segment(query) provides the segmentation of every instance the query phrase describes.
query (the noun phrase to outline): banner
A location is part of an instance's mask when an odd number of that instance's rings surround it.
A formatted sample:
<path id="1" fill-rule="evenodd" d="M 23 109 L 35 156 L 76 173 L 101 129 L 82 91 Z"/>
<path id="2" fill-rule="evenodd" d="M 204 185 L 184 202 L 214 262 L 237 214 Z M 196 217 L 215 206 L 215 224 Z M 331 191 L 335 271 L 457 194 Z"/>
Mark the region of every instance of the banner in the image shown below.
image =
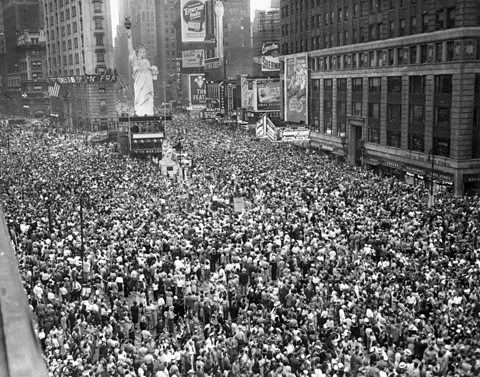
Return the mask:
<path id="1" fill-rule="evenodd" d="M 256 84 L 257 92 L 257 111 L 270 110 L 279 110 L 280 106 L 281 96 L 280 81 L 275 81 L 271 79 L 269 80 L 257 80 Z"/>
<path id="2" fill-rule="evenodd" d="M 279 47 L 278 43 L 274 42 L 270 42 L 262 44 L 262 49 L 261 66 L 262 72 L 267 72 L 280 71 L 279 51 Z"/>
<path id="3" fill-rule="evenodd" d="M 306 129 L 295 129 L 297 130 L 289 129 L 284 129 L 280 130 L 280 139 L 283 141 L 287 141 L 304 140 L 308 139 L 310 134 L 310 130 L 305 128 Z"/>
<path id="4" fill-rule="evenodd" d="M 286 80 L 285 85 L 285 121 L 300 123 L 301 122 L 307 123 L 307 92 L 308 88 L 307 63 L 307 55 L 300 55 L 298 56 L 290 57 L 286 58 L 286 71 L 285 76 Z"/>
<path id="5" fill-rule="evenodd" d="M 267 136 L 270 140 L 271 141 L 276 141 L 277 139 L 277 130 L 275 126 L 271 120 L 266 116 L 265 115 L 266 127 L 266 132 Z"/>
<path id="6" fill-rule="evenodd" d="M 183 68 L 191 68 L 204 67 L 204 50 L 202 49 L 196 49 L 198 50 L 194 50 L 182 51 L 182 64 Z"/>
<path id="7" fill-rule="evenodd" d="M 204 74 L 190 74 L 189 77 L 189 84 L 190 102 L 190 106 L 194 109 L 202 109 L 206 107 L 206 86 Z"/>
<path id="8" fill-rule="evenodd" d="M 219 57 L 215 57 L 213 58 L 205 59 L 204 63 L 205 69 L 205 70 L 209 70 L 216 69 L 220 68 L 221 64 L 220 58 Z"/>
<path id="9" fill-rule="evenodd" d="M 205 29 L 206 18 L 205 5 L 205 0 L 181 0 L 180 8 L 182 13 L 181 18 L 182 43 L 195 42 L 204 42 L 206 34 Z"/>
<path id="10" fill-rule="evenodd" d="M 86 83 L 109 82 L 115 83 L 117 80 L 116 74 L 87 74 L 83 75 L 65 76 L 55 77 L 51 77 L 47 80 L 51 83 L 57 82 L 60 84 L 65 84 Z"/>
<path id="11" fill-rule="evenodd" d="M 265 122 L 266 115 L 263 115 L 255 125 L 256 137 L 260 138 L 265 137 Z"/>

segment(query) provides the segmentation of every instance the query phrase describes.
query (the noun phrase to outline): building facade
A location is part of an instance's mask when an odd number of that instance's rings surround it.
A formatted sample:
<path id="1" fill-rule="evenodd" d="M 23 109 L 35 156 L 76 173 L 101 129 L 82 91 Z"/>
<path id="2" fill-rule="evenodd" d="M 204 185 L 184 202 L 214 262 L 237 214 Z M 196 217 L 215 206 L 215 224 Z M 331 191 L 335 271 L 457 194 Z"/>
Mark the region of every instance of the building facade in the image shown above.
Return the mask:
<path id="1" fill-rule="evenodd" d="M 21 51 L 17 47 L 17 34 L 25 30 L 38 31 L 42 28 L 43 24 L 39 0 L 27 0 L 23 1 L 17 0 L 8 0 L 2 2 L 2 13 L 4 34 L 0 40 L 4 40 L 4 52 L 2 65 L 2 78 L 4 90 L 2 98 L 3 104 L 3 110 L 9 115 L 23 115 L 24 111 L 22 104 L 20 71 L 19 60 Z"/>
<path id="2" fill-rule="evenodd" d="M 156 89 L 158 98 L 160 98 L 159 104 L 171 102 L 180 102 L 179 96 L 180 90 L 180 79 L 181 57 L 178 53 L 181 49 L 181 41 L 177 34 L 179 26 L 180 0 L 160 0 L 155 2 L 155 12 L 157 23 L 157 53 L 156 58 L 159 71 L 158 79 L 156 83 Z"/>
<path id="3" fill-rule="evenodd" d="M 280 12 L 278 8 L 274 9 L 266 10 L 256 10 L 252 28 L 253 54 L 253 77 L 279 77 L 279 65 L 272 66 L 271 61 L 273 60 L 278 60 L 279 48 L 281 35 L 280 20 Z"/>
<path id="4" fill-rule="evenodd" d="M 33 32 L 25 30 L 17 35 L 17 51 L 19 59 L 19 69 L 21 100 L 21 106 L 23 110 L 23 115 L 27 117 L 43 117 L 49 114 L 50 101 L 48 95 L 46 57 L 46 32 L 42 29 L 37 32 Z"/>
<path id="5" fill-rule="evenodd" d="M 329 152 L 343 156 L 352 164 L 361 164 L 395 174 L 411 183 L 424 183 L 432 189 L 452 189 L 457 196 L 477 187 L 480 180 L 480 122 L 478 118 L 480 93 L 480 2 L 476 0 L 421 1 L 417 0 L 346 0 L 333 2 L 325 0 L 281 0 L 282 61 L 290 63 L 295 56 L 304 56 L 308 63 L 308 101 L 305 117 L 312 130 L 311 135 L 312 145 Z M 282 73 L 284 91 L 288 94 L 288 75 Z M 283 113 L 288 110 L 284 104 Z"/>
<path id="6" fill-rule="evenodd" d="M 106 129 L 115 127 L 117 116 L 115 102 L 116 94 L 114 88 L 114 57 L 112 39 L 110 8 L 110 0 L 96 0 L 85 2 L 78 0 L 43 0 L 44 21 L 47 39 L 46 49 L 47 53 L 47 71 L 50 82 L 56 81 L 61 87 L 57 97 L 52 98 L 52 113 L 59 116 L 60 122 L 71 128 L 93 130 Z"/>

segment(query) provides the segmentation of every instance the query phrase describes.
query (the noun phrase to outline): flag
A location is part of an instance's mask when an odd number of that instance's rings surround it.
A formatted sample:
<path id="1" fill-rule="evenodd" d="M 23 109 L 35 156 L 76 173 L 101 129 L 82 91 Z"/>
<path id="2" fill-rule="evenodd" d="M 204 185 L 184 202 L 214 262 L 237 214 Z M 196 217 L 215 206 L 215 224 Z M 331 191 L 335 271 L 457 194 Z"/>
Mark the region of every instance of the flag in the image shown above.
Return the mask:
<path id="1" fill-rule="evenodd" d="M 60 86 L 56 80 L 54 84 L 55 85 L 48 87 L 48 93 L 50 97 L 58 97 L 60 89 Z"/>

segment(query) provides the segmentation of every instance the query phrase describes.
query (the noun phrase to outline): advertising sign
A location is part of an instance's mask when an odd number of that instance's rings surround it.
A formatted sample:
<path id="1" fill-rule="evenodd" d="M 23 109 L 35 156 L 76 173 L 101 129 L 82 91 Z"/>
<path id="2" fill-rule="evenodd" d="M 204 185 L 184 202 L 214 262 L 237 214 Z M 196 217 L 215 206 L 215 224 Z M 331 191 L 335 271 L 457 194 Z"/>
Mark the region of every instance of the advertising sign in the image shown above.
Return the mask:
<path id="1" fill-rule="evenodd" d="M 280 105 L 281 97 L 280 82 L 271 80 L 258 80 L 256 85 L 257 89 L 257 111 L 268 110 L 280 110 Z"/>
<path id="2" fill-rule="evenodd" d="M 202 109 L 206 107 L 206 86 L 204 74 L 190 74 L 189 77 L 189 86 L 190 100 L 190 104 L 193 109 Z"/>
<path id="3" fill-rule="evenodd" d="M 246 109 L 248 108 L 248 81 L 246 75 L 242 75 L 241 78 L 241 108 Z"/>
<path id="4" fill-rule="evenodd" d="M 308 94 L 307 59 L 307 55 L 300 55 L 286 58 L 285 79 L 286 77 L 285 88 L 285 121 L 295 122 L 298 123 L 303 122 L 307 123 L 307 98 Z"/>
<path id="5" fill-rule="evenodd" d="M 205 13 L 205 0 L 181 0 L 181 21 L 182 41 L 183 43 L 192 42 L 204 42 L 206 34 L 205 29 L 205 24 L 206 20 Z"/>
<path id="6" fill-rule="evenodd" d="M 216 69 L 220 68 L 221 64 L 220 59 L 219 57 L 215 57 L 213 58 L 205 59 L 205 70 L 209 70 Z"/>
<path id="7" fill-rule="evenodd" d="M 182 64 L 183 68 L 193 68 L 204 67 L 204 50 L 202 49 L 198 49 L 194 50 L 182 51 Z"/>
<path id="8" fill-rule="evenodd" d="M 262 45 L 262 51 L 261 64 L 262 72 L 267 72 L 278 71 L 280 70 L 279 53 L 279 47 L 278 43 L 274 42 L 269 42 Z"/>
<path id="9" fill-rule="evenodd" d="M 232 111 L 234 108 L 234 88 L 232 84 L 228 84 L 227 87 L 227 111 Z"/>

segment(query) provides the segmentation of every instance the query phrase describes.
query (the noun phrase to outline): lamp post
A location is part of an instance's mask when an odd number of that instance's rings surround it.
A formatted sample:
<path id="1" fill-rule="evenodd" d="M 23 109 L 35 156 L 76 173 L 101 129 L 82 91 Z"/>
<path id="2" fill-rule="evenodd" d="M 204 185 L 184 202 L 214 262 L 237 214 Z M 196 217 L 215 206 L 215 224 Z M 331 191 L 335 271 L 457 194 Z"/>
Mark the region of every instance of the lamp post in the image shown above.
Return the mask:
<path id="1" fill-rule="evenodd" d="M 89 204 L 90 199 L 89 195 L 85 192 L 83 191 L 80 195 L 79 199 L 80 205 L 80 219 L 81 241 L 81 258 L 82 278 L 82 282 L 83 284 L 85 279 L 84 276 L 84 248 L 83 221 L 83 212 L 84 204 Z"/>
<path id="2" fill-rule="evenodd" d="M 433 190 L 433 186 L 434 166 L 434 157 L 433 148 L 431 148 L 428 155 L 428 161 L 431 162 L 430 175 L 430 180 L 429 199 L 428 204 L 429 208 L 433 206 L 434 202 Z"/>

